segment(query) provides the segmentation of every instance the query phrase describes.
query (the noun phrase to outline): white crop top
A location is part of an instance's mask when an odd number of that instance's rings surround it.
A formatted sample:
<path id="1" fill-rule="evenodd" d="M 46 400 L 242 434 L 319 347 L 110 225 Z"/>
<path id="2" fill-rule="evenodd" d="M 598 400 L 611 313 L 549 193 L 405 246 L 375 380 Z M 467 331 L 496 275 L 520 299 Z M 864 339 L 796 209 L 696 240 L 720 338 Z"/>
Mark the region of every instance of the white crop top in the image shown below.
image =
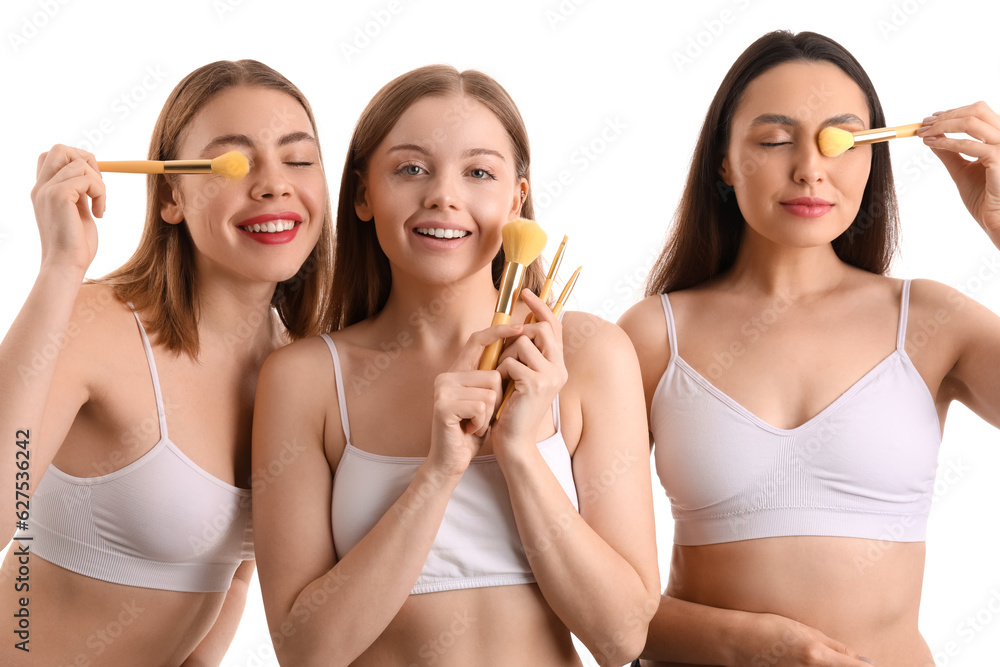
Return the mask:
<path id="1" fill-rule="evenodd" d="M 678 354 L 676 330 L 668 296 L 661 295 L 672 356 L 654 394 L 650 412 L 657 473 L 671 501 L 676 545 L 702 545 L 769 537 L 800 535 L 839 536 L 902 542 L 924 541 L 931 502 L 941 435 L 936 407 L 925 382 L 904 350 L 910 283 L 903 284 L 896 349 L 816 416 L 794 429 L 781 429 L 764 422 L 710 383 Z"/>
<path id="2" fill-rule="evenodd" d="M 421 573 L 411 591 L 415 594 L 461 589 L 533 583 L 535 579 L 524 552 L 516 526 L 504 476 L 494 455 L 473 457 L 449 500 L 442 522 Z M 342 558 L 365 536 L 407 488 L 424 458 L 382 456 L 360 450 L 352 445 L 339 355 L 332 340 L 323 334 L 333 359 L 341 420 L 347 444 L 335 473 L 332 497 L 332 530 L 337 557 Z M 538 444 L 540 452 L 575 507 L 579 508 L 571 460 L 560 430 L 557 399 L 552 406 L 556 433 Z"/>
<path id="3" fill-rule="evenodd" d="M 41 558 L 73 572 L 104 581 L 138 587 L 187 592 L 226 592 L 241 561 L 254 558 L 250 491 L 227 484 L 198 467 L 169 439 L 163 404 L 151 347 L 141 323 L 136 315 L 153 385 L 159 422 L 160 439 L 147 453 L 123 468 L 98 477 L 73 477 L 50 464 L 31 500 L 30 527 L 14 536 Z"/>

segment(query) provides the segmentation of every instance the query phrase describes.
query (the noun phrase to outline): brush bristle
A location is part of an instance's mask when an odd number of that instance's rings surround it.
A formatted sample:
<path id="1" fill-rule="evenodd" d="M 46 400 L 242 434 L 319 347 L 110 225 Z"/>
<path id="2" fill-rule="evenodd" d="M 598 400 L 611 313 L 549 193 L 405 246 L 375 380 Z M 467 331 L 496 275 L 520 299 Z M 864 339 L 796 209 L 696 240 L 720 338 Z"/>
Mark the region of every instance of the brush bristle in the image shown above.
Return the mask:
<path id="1" fill-rule="evenodd" d="M 535 260 L 545 247 L 547 240 L 546 234 L 538 224 L 533 221 L 524 219 L 517 219 L 502 226 L 503 247 L 507 261 L 527 266 Z"/>
<path id="2" fill-rule="evenodd" d="M 825 155 L 831 157 L 839 156 L 853 146 L 855 142 L 854 136 L 852 133 L 842 129 L 833 127 L 826 127 L 819 133 L 818 140 L 820 151 Z"/>
<path id="3" fill-rule="evenodd" d="M 238 151 L 230 151 L 212 160 L 212 173 L 233 180 L 239 180 L 245 177 L 249 171 L 249 163 L 247 157 L 242 153 Z"/>

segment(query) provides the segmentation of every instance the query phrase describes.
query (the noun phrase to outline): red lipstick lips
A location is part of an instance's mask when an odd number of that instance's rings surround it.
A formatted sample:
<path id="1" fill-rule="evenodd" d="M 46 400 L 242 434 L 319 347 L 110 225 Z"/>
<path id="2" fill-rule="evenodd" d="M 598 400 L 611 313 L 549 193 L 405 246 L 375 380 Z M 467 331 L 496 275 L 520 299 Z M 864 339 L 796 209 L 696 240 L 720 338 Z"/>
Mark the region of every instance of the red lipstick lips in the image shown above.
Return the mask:
<path id="1" fill-rule="evenodd" d="M 245 235 L 257 242 L 268 245 L 288 243 L 296 236 L 301 220 L 301 216 L 294 212 L 278 212 L 258 215 L 237 223 L 238 229 Z"/>

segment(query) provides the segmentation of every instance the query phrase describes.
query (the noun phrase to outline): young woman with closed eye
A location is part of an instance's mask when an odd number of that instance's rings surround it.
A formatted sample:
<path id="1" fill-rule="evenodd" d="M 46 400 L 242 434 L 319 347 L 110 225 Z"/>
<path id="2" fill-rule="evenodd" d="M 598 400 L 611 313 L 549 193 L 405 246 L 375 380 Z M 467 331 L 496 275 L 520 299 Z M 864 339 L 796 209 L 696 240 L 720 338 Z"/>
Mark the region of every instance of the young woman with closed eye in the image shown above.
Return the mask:
<path id="1" fill-rule="evenodd" d="M 837 158 L 820 153 L 816 136 L 827 125 L 851 131 L 885 126 L 881 105 L 864 70 L 842 46 L 819 34 L 775 32 L 758 39 L 732 66 L 709 109 L 672 234 L 649 281 L 647 296 L 620 320 L 640 356 L 657 471 L 671 502 L 676 526 L 670 580 L 651 626 L 642 664 L 786 665 L 931 666 L 934 660 L 917 627 L 927 526 L 942 428 L 950 403 L 957 399 L 992 424 L 1000 427 L 1000 317 L 950 287 L 924 280 L 900 280 L 886 276 L 897 245 L 897 215 L 887 144 L 857 146 Z M 920 134 L 949 169 L 971 213 L 995 245 L 1000 245 L 1000 121 L 984 103 L 929 116 Z M 938 334 L 928 339 L 913 322 L 939 321 Z M 969 139 L 947 138 L 944 132 L 968 133 Z"/>
<path id="2" fill-rule="evenodd" d="M 250 172 L 238 182 L 211 175 L 149 175 L 146 220 L 139 248 L 125 265 L 104 278 L 83 284 L 101 234 L 115 232 L 98 222 L 117 184 L 105 182 L 93 155 L 72 147 L 56 146 L 39 158 L 37 183 L 32 194 L 42 245 L 42 263 L 35 285 L 0 347 L 0 421 L 25 444 L 5 440 L 3 479 L 15 481 L 30 504 L 1 569 L 0 606 L 6 619 L 0 663 L 24 665 L 219 665 L 237 628 L 253 568 L 253 534 L 250 511 L 250 434 L 254 386 L 263 359 L 275 348 L 318 331 L 322 292 L 332 251 L 332 222 L 312 111 L 302 93 L 282 75 L 257 61 L 214 62 L 187 75 L 172 92 L 159 116 L 151 142 L 151 160 L 215 158 L 231 150 L 241 150 L 250 161 Z"/>

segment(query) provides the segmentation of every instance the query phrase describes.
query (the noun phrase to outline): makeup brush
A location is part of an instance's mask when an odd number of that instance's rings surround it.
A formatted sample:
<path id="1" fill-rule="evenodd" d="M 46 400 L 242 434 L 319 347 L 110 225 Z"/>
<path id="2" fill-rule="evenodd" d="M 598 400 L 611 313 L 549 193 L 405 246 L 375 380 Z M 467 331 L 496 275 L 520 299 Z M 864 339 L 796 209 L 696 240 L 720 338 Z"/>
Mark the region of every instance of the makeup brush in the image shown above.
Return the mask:
<path id="1" fill-rule="evenodd" d="M 917 130 L 922 127 L 923 122 L 901 126 L 860 131 L 854 133 L 835 127 L 827 127 L 820 131 L 818 138 L 820 150 L 825 156 L 834 157 L 840 155 L 855 145 L 862 145 L 882 142 L 891 139 L 915 136 Z"/>
<path id="2" fill-rule="evenodd" d="M 539 298 L 543 301 L 547 301 L 555 277 L 560 267 L 568 238 L 565 234 L 555 254 L 547 275 L 539 294 Z M 497 418 L 507 400 L 513 392 L 514 388 L 513 382 L 509 382 L 502 401 L 494 417 Z M 528 323 L 537 323 L 537 318 L 533 312 Z"/>
<path id="3" fill-rule="evenodd" d="M 562 291 L 552 309 L 553 315 L 558 318 L 565 306 L 578 280 L 582 267 L 581 265 L 572 275 Z M 508 385 L 500 405 L 493 419 L 499 419 L 501 413 L 507 401 L 512 394 L 515 388 L 512 381 Z"/>
<path id="4" fill-rule="evenodd" d="M 147 160 L 125 161 L 99 161 L 98 166 L 102 172 L 157 174 L 214 174 L 233 180 L 239 180 L 246 176 L 249 171 L 249 163 L 247 157 L 239 151 L 231 151 L 213 159 L 155 161 Z"/>
<path id="5" fill-rule="evenodd" d="M 491 326 L 505 324 L 510 321 L 513 308 L 521 289 L 527 266 L 535 260 L 545 246 L 547 238 L 545 233 L 537 223 L 524 219 L 518 219 L 502 226 L 503 249 L 507 261 L 503 270 L 498 298 Z M 503 343 L 501 339 L 486 347 L 481 358 L 479 366 L 479 370 L 495 370 Z"/>

